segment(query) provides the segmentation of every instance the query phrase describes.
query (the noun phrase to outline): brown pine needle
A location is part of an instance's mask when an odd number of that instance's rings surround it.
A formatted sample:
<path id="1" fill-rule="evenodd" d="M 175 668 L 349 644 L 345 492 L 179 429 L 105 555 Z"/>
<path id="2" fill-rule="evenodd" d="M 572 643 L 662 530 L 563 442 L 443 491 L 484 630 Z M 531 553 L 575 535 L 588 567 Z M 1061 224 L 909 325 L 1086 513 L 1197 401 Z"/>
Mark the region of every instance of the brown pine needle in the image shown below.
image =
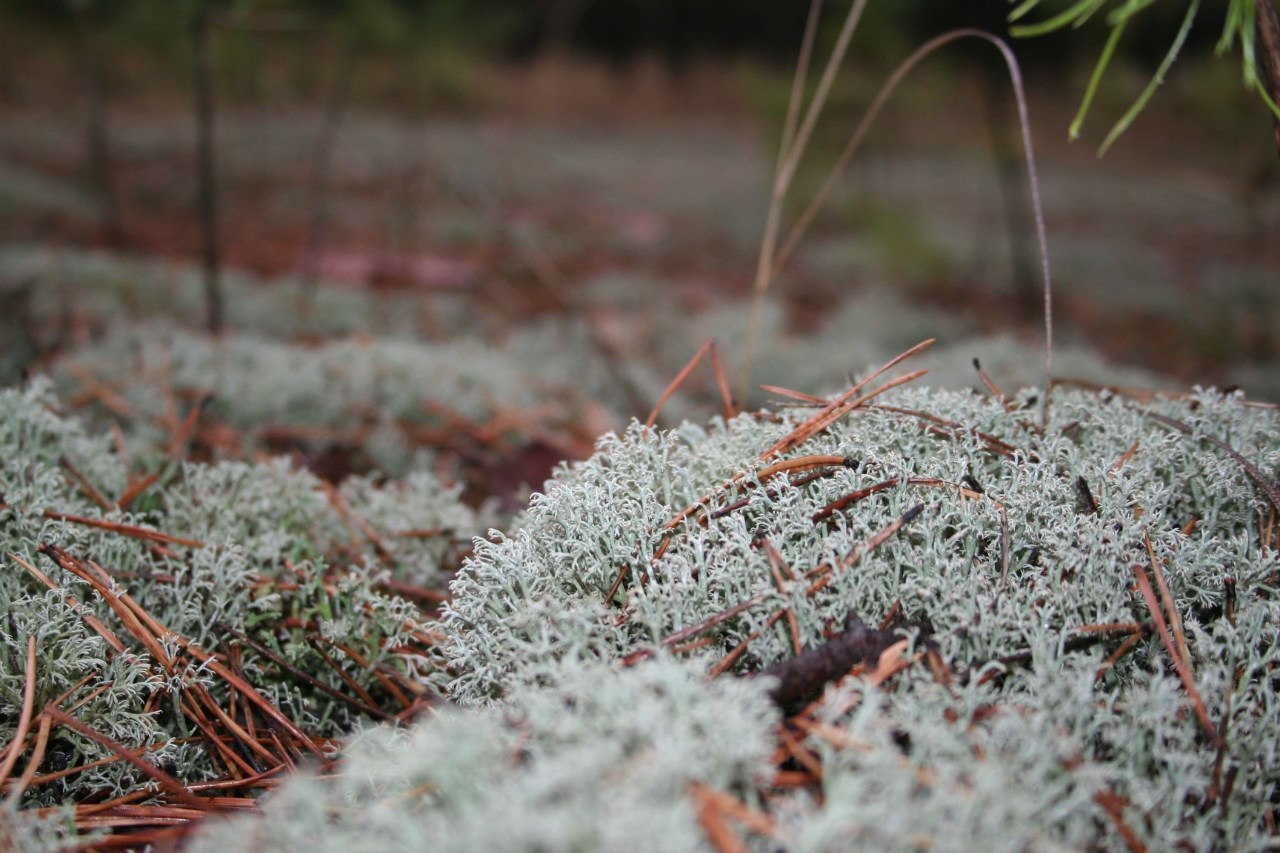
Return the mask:
<path id="1" fill-rule="evenodd" d="M 61 770 L 35 776 L 30 781 L 31 786 L 46 784 L 53 781 L 124 760 L 121 755 L 112 755 L 77 766 L 65 768 Z M 170 741 L 161 741 L 144 748 L 132 750 L 133 752 L 141 754 L 154 751 L 166 745 Z"/>
<path id="2" fill-rule="evenodd" d="M 776 824 L 770 816 L 748 806 L 744 803 L 728 794 L 713 788 L 701 782 L 690 783 L 696 797 L 704 801 L 714 803 L 719 810 L 761 835 L 773 835 L 776 830 Z"/>
<path id="3" fill-rule="evenodd" d="M 340 664 L 326 651 L 314 635 L 308 635 L 307 640 L 308 644 L 317 652 L 346 685 L 358 695 L 366 710 L 379 717 L 386 718 L 390 716 L 377 707 L 377 704 L 370 694 L 342 668 Z"/>
<path id="4" fill-rule="evenodd" d="M 851 505 L 872 495 L 902 484 L 900 478 L 891 479 L 848 493 L 830 502 L 812 516 L 812 520 L 816 523 L 827 519 Z M 920 478 L 908 478 L 905 484 L 929 487 L 954 489 L 961 497 L 971 500 L 988 500 L 997 508 L 1003 511 L 1003 505 L 984 494 L 958 484 L 936 478 L 922 477 Z"/>
<path id="5" fill-rule="evenodd" d="M 1156 558 L 1148 531 L 1144 528 L 1144 544 L 1149 557 L 1156 582 L 1165 609 L 1169 617 L 1170 626 L 1177 644 L 1178 652 L 1189 672 L 1193 673 L 1189 651 L 1180 616 L 1162 570 L 1161 562 Z"/>
<path id="6" fill-rule="evenodd" d="M 72 596 L 67 596 L 65 600 L 68 606 L 80 615 L 88 625 L 106 641 L 117 654 L 125 652 L 125 647 L 119 638 L 86 607 Z M 48 588 L 52 590 L 60 589 L 59 585 L 54 582 L 46 575 L 29 562 L 15 553 L 10 552 L 8 556 L 17 563 Z"/>
<path id="7" fill-rule="evenodd" d="M 826 408 L 816 414 L 758 457 L 762 461 L 775 455 L 787 452 L 821 431 L 844 415 L 873 398 L 888 390 L 925 374 L 926 370 L 917 371 L 889 382 L 872 392 L 862 397 L 857 396 L 870 382 L 903 361 L 923 351 L 934 344 L 936 340 L 931 338 L 917 344 L 890 360 L 835 399 L 827 403 Z"/>
<path id="8" fill-rule="evenodd" d="M 702 359 L 710 352 L 714 352 L 714 339 L 709 339 L 700 347 L 691 359 L 681 370 L 666 388 L 645 421 L 645 426 L 652 428 L 653 427 L 662 408 L 679 387 L 683 384 Z"/>
<path id="9" fill-rule="evenodd" d="M 817 405 L 826 406 L 829 401 L 823 398 L 802 392 L 773 385 L 761 385 L 760 388 L 765 391 L 803 402 Z"/>
<path id="10" fill-rule="evenodd" d="M 761 630 L 755 630 L 709 670 L 709 676 L 713 678 L 717 677 L 734 665 L 746 651 L 751 643 L 761 635 Z M 769 628 L 782 618 L 782 611 L 777 611 L 766 624 Z"/>
<path id="11" fill-rule="evenodd" d="M 693 625 L 677 631 L 662 639 L 661 645 L 665 647 L 671 647 L 759 605 L 768 599 L 764 596 L 756 596 L 709 617 Z"/>
<path id="12" fill-rule="evenodd" d="M 138 756 L 118 742 L 98 732 L 76 718 L 53 706 L 47 706 L 44 711 L 45 717 L 78 733 L 92 740 L 128 761 L 153 780 L 163 789 L 176 799 L 203 812 L 207 809 L 202 799 L 192 793 L 178 780 Z"/>
<path id="13" fill-rule="evenodd" d="M 934 343 L 936 339 L 928 339 L 910 348 L 887 362 L 851 388 L 827 404 L 826 407 L 792 430 L 789 434 L 756 457 L 756 463 L 762 463 L 791 451 L 850 412 L 891 389 L 916 379 L 926 374 L 928 370 L 919 370 L 886 382 L 875 390 L 861 396 L 855 396 L 875 378 L 910 357 L 926 349 Z M 742 472 L 726 481 L 678 513 L 663 526 L 663 531 L 669 531 L 695 516 L 708 505 L 716 495 L 744 481 L 748 475 Z"/>
<path id="14" fill-rule="evenodd" d="M 1135 440 L 1125 453 L 1108 469 L 1106 476 L 1111 477 L 1123 467 L 1127 462 L 1136 452 L 1139 446 L 1139 442 Z"/>
<path id="15" fill-rule="evenodd" d="M 36 654 L 36 638 L 34 634 L 28 637 L 27 661 L 24 681 L 23 700 L 17 727 L 13 738 L 7 748 L 4 762 L 0 766 L 0 786 L 4 785 L 8 778 L 24 745 L 32 718 L 35 696 Z"/>
<path id="16" fill-rule="evenodd" d="M 164 667 L 167 672 L 172 673 L 172 663 L 161 646 L 156 635 L 148 632 L 139 620 L 133 610 L 98 577 L 79 561 L 57 546 L 46 543 L 39 546 L 38 551 L 48 556 L 63 569 L 72 573 L 89 583 L 118 616 L 129 631 L 138 640 L 157 663 Z"/>
<path id="17" fill-rule="evenodd" d="M 693 792 L 696 805 L 697 819 L 711 848 L 717 853 L 747 853 L 748 848 L 727 823 L 716 803 L 699 796 L 696 787 Z"/>
<path id="18" fill-rule="evenodd" d="M 1145 845 L 1134 831 L 1125 821 L 1124 813 L 1129 804 L 1127 800 L 1111 791 L 1104 789 L 1094 794 L 1094 800 L 1103 810 L 1115 826 L 1123 839 L 1130 853 L 1146 853 L 1147 849 Z"/>
<path id="19" fill-rule="evenodd" d="M 30 787 L 40 765 L 43 761 L 52 726 L 52 721 L 47 708 L 45 712 L 40 715 L 40 723 L 32 753 L 24 772 L 13 787 L 6 800 L 6 806 L 13 807 L 17 805 L 23 792 Z"/>
<path id="20" fill-rule="evenodd" d="M 127 596 L 118 596 L 77 560 L 56 546 L 45 544 L 39 550 L 54 559 L 59 565 L 90 583 L 119 617 L 132 634 L 165 669 L 172 672 L 173 663 L 164 652 L 157 639 L 162 636 L 171 636 L 177 640 L 179 647 L 244 695 L 265 714 L 327 765 L 330 761 L 322 749 L 268 700 L 214 656 L 200 649 L 184 637 L 160 624 Z"/>
<path id="21" fill-rule="evenodd" d="M 1264 492 L 1275 509 L 1280 512 L 1280 487 L 1250 461 L 1232 447 L 1214 436 L 1201 434 L 1199 438 L 1227 453 Z M 1155 412 L 1144 411 L 1147 416 L 1192 437 L 1196 434 L 1189 425 L 1173 418 Z"/>
<path id="22" fill-rule="evenodd" d="M 349 645 L 332 640 L 324 640 L 331 645 L 345 653 L 358 665 L 367 669 L 404 709 L 410 707 L 413 703 L 397 685 L 381 671 L 382 664 L 375 665 L 367 658 L 358 652 Z M 313 634 L 308 637 L 317 641 L 322 639 L 319 634 Z M 406 679 L 406 686 L 413 683 Z M 397 679 L 401 676 L 396 672 Z"/>
<path id="23" fill-rule="evenodd" d="M 806 770 L 810 775 L 815 783 L 820 783 L 823 777 L 822 767 L 816 756 L 810 751 L 804 748 L 789 731 L 785 723 L 778 727 L 778 733 L 787 757 L 792 759 Z"/>
<path id="24" fill-rule="evenodd" d="M 710 350 L 710 358 L 712 368 L 725 410 L 725 419 L 730 420 L 737 414 L 736 405 L 733 399 L 728 380 L 719 357 L 717 348 L 713 341 Z"/>
<path id="25" fill-rule="evenodd" d="M 202 396 L 191 408 L 178 428 L 172 436 L 167 448 L 167 454 L 172 458 L 180 458 L 194 431 L 199 418 L 202 413 L 209 398 L 208 396 Z"/>
<path id="26" fill-rule="evenodd" d="M 64 456 L 59 456 L 59 463 L 71 476 L 82 493 L 106 512 L 112 511 L 116 507 Z"/>
<path id="27" fill-rule="evenodd" d="M 821 738 L 839 750 L 852 749 L 863 752 L 874 752 L 875 746 L 870 742 L 852 735 L 843 728 L 802 716 L 792 717 L 789 722 L 802 730 L 806 733 Z"/>
<path id="28" fill-rule="evenodd" d="M 158 471 L 136 480 L 132 480 L 124 492 L 116 502 L 116 506 L 121 510 L 126 510 L 142 493 L 159 480 L 162 473 Z"/>
<path id="29" fill-rule="evenodd" d="M 201 706 L 192 701 L 192 694 L 189 693 L 180 699 L 179 705 L 184 715 L 199 730 L 211 758 L 220 759 L 228 774 L 233 778 L 241 778 L 246 775 L 253 775 L 258 769 L 248 763 L 245 758 L 236 753 L 214 728 L 213 724 Z M 268 754 L 268 761 L 276 761 L 276 756 Z"/>
<path id="30" fill-rule="evenodd" d="M 1152 616 L 1156 629 L 1172 659 L 1175 667 L 1191 700 L 1198 720 L 1210 742 L 1216 745 L 1220 742 L 1216 728 L 1212 723 L 1185 661 L 1178 652 L 1147 575 L 1141 566 L 1134 565 L 1133 569 L 1143 598 Z"/>
<path id="31" fill-rule="evenodd" d="M 42 516 L 51 520 L 60 520 L 106 530 L 128 536 L 165 544 L 175 544 L 193 548 L 204 548 L 206 544 L 199 541 L 173 536 L 139 526 L 102 519 L 95 519 L 46 509 Z"/>
<path id="32" fill-rule="evenodd" d="M 975 357 L 972 362 L 974 367 L 978 374 L 980 379 L 989 392 L 1001 405 L 1007 411 L 1012 411 L 1013 406 L 1010 402 L 1007 396 L 981 366 L 979 358 Z"/>
<path id="33" fill-rule="evenodd" d="M 989 451 L 1006 456 L 1011 456 L 1017 451 L 1015 447 L 1000 439 L 954 421 L 947 420 L 926 412 L 888 405 L 879 405 L 874 407 L 878 410 L 898 413 L 915 417 L 943 428 L 934 430 L 935 434 L 951 437 L 956 437 L 961 434 L 967 434 L 979 438 L 986 444 Z"/>
<path id="34" fill-rule="evenodd" d="M 1096 671 L 1094 677 L 1095 682 L 1099 680 L 1118 663 L 1120 659 L 1137 645 L 1146 635 L 1146 630 L 1136 631 L 1117 648 Z"/>
<path id="35" fill-rule="evenodd" d="M 854 567 L 863 559 L 914 519 L 924 510 L 926 506 L 922 503 L 915 506 L 867 540 L 862 546 L 856 548 L 840 561 L 838 568 L 847 569 Z M 834 567 L 828 563 L 823 563 L 808 572 L 805 577 L 818 577 L 806 591 L 810 597 L 835 579 Z"/>
<path id="36" fill-rule="evenodd" d="M 784 572 L 788 580 L 795 581 L 795 575 L 768 538 L 764 536 L 761 546 L 764 550 L 775 585 L 779 593 L 786 594 L 786 582 L 783 576 Z M 799 630 L 797 618 L 791 608 L 784 608 L 783 612 L 788 622 L 789 633 L 791 638 L 793 655 L 799 656 L 804 650 Z"/>

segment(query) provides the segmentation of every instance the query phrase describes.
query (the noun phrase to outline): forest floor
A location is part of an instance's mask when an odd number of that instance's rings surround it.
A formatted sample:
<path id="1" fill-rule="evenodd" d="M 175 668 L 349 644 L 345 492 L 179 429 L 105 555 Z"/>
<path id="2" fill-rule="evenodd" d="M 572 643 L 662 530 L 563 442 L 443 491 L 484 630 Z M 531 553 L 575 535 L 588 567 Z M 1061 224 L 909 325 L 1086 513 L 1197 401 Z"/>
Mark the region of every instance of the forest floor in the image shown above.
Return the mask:
<path id="1" fill-rule="evenodd" d="M 335 579 L 370 585 L 370 601 L 411 610 L 414 628 L 432 628 L 468 549 L 491 528 L 516 529 L 528 496 L 562 460 L 588 457 L 599 435 L 645 415 L 703 342 L 715 338 L 726 378 L 742 376 L 756 257 L 768 207 L 785 78 L 735 67 L 693 68 L 680 78 L 643 64 L 627 72 L 553 61 L 533 68 L 475 68 L 462 103 L 432 109 L 356 99 L 343 114 L 328 149 L 321 106 L 276 94 L 270 84 L 222 101 L 217 116 L 218 221 L 227 321 L 222 335 L 203 332 L 193 116 L 178 87 L 120 88 L 110 100 L 110 183 L 119 205 L 114 223 L 85 163 L 84 106 L 71 74 L 41 66 L 0 86 L 0 385 L 47 372 L 52 381 L 3 399 L 63 431 L 0 460 L 18 472 L 0 493 L 14 555 L 55 530 L 68 551 L 42 545 L 22 559 L 93 578 L 77 554 L 114 554 L 156 622 L 128 621 L 130 645 L 164 661 L 161 624 L 239 656 L 241 629 L 285 642 L 297 665 L 261 665 L 258 676 L 300 696 L 298 714 L 339 701 L 406 722 L 432 704 L 412 670 L 437 641 L 427 629 L 398 646 L 405 619 L 350 629 L 376 653 L 408 650 L 393 678 L 360 663 L 378 703 L 345 695 L 354 681 L 323 651 L 317 614 L 209 632 L 208 616 L 173 592 L 195 555 L 260 546 L 247 601 L 267 588 L 324 614 L 348 592 Z M 1054 281 L 1058 378 L 1145 388 L 1240 385 L 1253 400 L 1280 400 L 1280 169 L 1265 113 L 1237 92 L 1186 69 L 1102 160 L 1095 140 L 1066 141 L 1079 89 L 1032 80 L 1030 110 Z M 1044 382 L 1042 298 L 1024 168 L 1004 101 L 944 67 L 907 83 L 768 295 L 752 377 L 758 383 L 824 394 L 929 336 L 941 343 L 910 363 L 931 369 L 916 385 L 981 388 L 988 378 L 1009 390 Z M 138 764 L 126 746 L 80 747 L 83 767 L 36 776 L 39 747 L 23 780 L 31 804 L 54 805 L 65 783 L 79 830 L 160 832 L 169 815 L 128 810 L 143 788 L 106 803 L 78 777 L 102 751 Z M 842 87 L 805 163 L 785 218 L 793 220 L 839 150 L 877 81 L 858 78 Z M 668 403 L 659 424 L 762 404 L 763 396 L 723 402 L 705 366 Z M 30 632 L 28 667 L 10 647 L 0 676 L 58 695 Z M 234 771 L 235 809 L 255 810 L 258 779 Z M 320 733 L 337 750 L 361 714 L 347 710 Z M 84 633 L 79 614 L 54 609 L 30 622 Z M 100 618 L 111 618 L 125 597 L 104 583 L 94 587 Z M 68 715 L 27 705 L 24 721 L 62 727 Z M 1098 124 L 1128 103 L 1124 91 L 1100 103 Z M 253 724 L 280 709 L 244 705 L 242 722 Z M 15 569 L 9 601 L 37 587 Z M 237 728 L 222 739 L 270 752 Z M 216 688 L 250 695 L 235 672 Z M 317 686 L 303 677 L 314 668 L 335 683 Z M 1261 540 L 1273 549 L 1274 513 Z"/>
<path id="2" fill-rule="evenodd" d="M 262 96 L 221 110 L 217 134 L 221 250 L 225 266 L 276 279 L 309 267 L 330 281 L 386 290 L 472 288 L 497 274 L 516 286 L 489 306 L 515 319 L 566 307 L 530 282 L 529 252 L 537 254 L 581 303 L 595 281 L 622 276 L 644 281 L 655 312 L 692 311 L 747 296 L 767 203 L 775 137 L 766 84 L 734 69 L 695 70 L 684 80 L 648 66 L 625 73 L 553 63 L 533 69 L 491 69 L 479 85 L 485 96 L 467 109 L 410 115 L 349 107 L 338 126 L 324 190 L 316 189 L 321 110 Z M 1280 393 L 1264 366 L 1280 352 L 1280 182 L 1265 120 L 1242 98 L 1196 93 L 1192 73 L 1176 78 L 1106 158 L 1095 158 L 1095 138 L 1069 143 L 1065 132 L 1077 93 L 1032 82 L 1030 97 L 1061 331 L 1083 339 L 1112 361 L 1141 366 L 1179 382 L 1241 383 L 1263 397 Z M 788 328 L 811 329 L 849 295 L 879 287 L 912 304 L 943 307 L 981 330 L 1030 334 L 1039 323 L 1038 274 L 1017 147 L 1010 149 L 1011 178 L 1003 181 L 992 141 L 1017 146 L 1009 128 L 993 133 L 986 92 L 972 81 L 956 84 L 935 73 L 903 88 L 774 291 L 788 305 Z M 40 245 L 103 249 L 129 257 L 197 261 L 201 232 L 194 212 L 193 121 L 181 101 L 123 93 L 110 114 L 111 180 L 119 199 L 119 234 L 103 237 L 103 206 L 86 181 L 82 106 L 72 90 L 54 99 L 26 90 L 0 104 L 0 246 Z M 806 163 L 795 211 L 857 117 L 853 93 L 837 106 Z"/>

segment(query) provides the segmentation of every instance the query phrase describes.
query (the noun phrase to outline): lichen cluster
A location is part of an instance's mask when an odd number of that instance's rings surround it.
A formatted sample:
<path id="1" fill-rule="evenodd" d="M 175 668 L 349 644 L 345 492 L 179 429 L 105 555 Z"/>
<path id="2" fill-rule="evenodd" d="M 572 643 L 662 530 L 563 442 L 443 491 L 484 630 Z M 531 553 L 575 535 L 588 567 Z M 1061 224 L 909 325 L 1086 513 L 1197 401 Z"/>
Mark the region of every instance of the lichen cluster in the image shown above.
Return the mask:
<path id="1" fill-rule="evenodd" d="M 429 757 L 430 778 L 384 756 L 386 746 L 358 747 L 345 776 L 289 787 L 266 806 L 266 817 L 218 829 L 217 843 L 243 849 L 270 838 L 316 838 L 322 849 L 338 849 L 376 827 L 394 826 L 396 842 L 468 836 L 499 801 L 472 794 L 475 778 L 514 772 L 524 799 L 548 792 L 534 813 L 522 806 L 502 820 L 502 838 L 509 847 L 707 849 L 715 814 L 696 807 L 705 788 L 731 795 L 750 817 L 722 820 L 753 849 L 1073 849 L 1184 844 L 1194 849 L 1258 848 L 1273 842 L 1277 698 L 1272 670 L 1280 638 L 1276 508 L 1272 492 L 1280 468 L 1280 416 L 1237 398 L 1203 391 L 1185 399 L 1140 401 L 1110 394 L 1059 391 L 1043 427 L 1034 391 L 1005 402 L 969 392 L 901 390 L 860 408 L 778 458 L 761 456 L 813 413 L 808 408 L 747 415 L 662 433 L 637 426 L 603 439 L 591 460 L 562 468 L 533 501 L 518 531 L 481 542 L 452 585 L 453 599 L 439 626 L 448 639 L 436 649 L 449 697 L 472 710 L 447 712 L 404 737 Z M 897 626 L 904 643 L 780 724 L 759 709 L 768 681 L 750 674 L 821 644 L 848 614 Z M 736 761 L 743 741 L 774 740 L 780 765 Z M 606 810 L 607 817 L 583 808 L 582 791 L 623 790 L 626 805 Z M 640 700 L 655 682 L 677 679 L 664 708 Z M 442 738 L 493 748 L 483 753 L 461 748 L 456 755 L 430 745 Z M 669 786 L 648 787 L 648 770 L 667 767 Z M 397 775 L 383 796 L 371 764 Z M 680 791 L 686 808 L 672 812 L 670 791 Z M 686 746 L 689 726 L 713 720 Z M 610 727 L 599 729 L 598 708 L 607 707 Z M 328 848 L 320 827 L 338 827 Z"/>
<path id="2" fill-rule="evenodd" d="M 234 714 L 237 688 L 215 675 L 186 645 L 221 655 L 273 705 L 321 742 L 388 715 L 336 699 L 332 692 L 360 691 L 378 709 L 392 707 L 388 684 L 416 685 L 426 671 L 420 607 L 390 591 L 389 582 L 442 590 L 480 519 L 458 501 L 458 489 L 442 482 L 426 467 L 387 484 L 356 478 L 335 489 L 283 458 L 259 463 L 162 463 L 152 471 L 136 471 L 107 434 L 91 435 L 76 418 L 62 415 L 46 381 L 0 393 L 0 644 L 0 743 L 11 744 L 20 724 L 28 684 L 34 684 L 34 711 L 53 703 L 126 749 L 142 750 L 148 762 L 188 784 L 225 773 L 194 720 L 188 692 L 197 687 Z M 148 781 L 138 768 L 103 744 L 59 726 L 20 802 L 26 807 L 122 796 Z M 33 637 L 38 654 L 34 671 L 28 667 L 27 651 Z"/>

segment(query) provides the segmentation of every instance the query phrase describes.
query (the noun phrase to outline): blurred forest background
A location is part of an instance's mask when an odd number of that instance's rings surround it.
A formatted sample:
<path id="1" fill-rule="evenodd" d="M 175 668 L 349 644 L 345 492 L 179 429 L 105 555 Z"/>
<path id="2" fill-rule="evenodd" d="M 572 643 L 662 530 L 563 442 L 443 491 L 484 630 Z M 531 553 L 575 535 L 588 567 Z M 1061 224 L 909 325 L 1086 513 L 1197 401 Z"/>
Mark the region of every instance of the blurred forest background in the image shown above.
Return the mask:
<path id="1" fill-rule="evenodd" d="M 206 278 L 243 275 L 304 297 L 320 283 L 445 299 L 470 294 L 476 331 L 565 312 L 584 316 L 617 357 L 650 359 L 659 374 L 679 364 L 711 334 L 740 349 L 741 321 L 722 315 L 748 295 L 779 133 L 809 4 L 745 0 L 341 0 L 238 2 L 127 0 L 3 0 L 0 4 L 0 288 L 11 324 L 32 310 L 33 291 L 84 285 L 75 263 L 114 258 L 202 267 Z M 1094 156 L 1105 130 L 1146 84 L 1179 28 L 1184 8 L 1157 2 L 1125 40 L 1080 141 L 1068 144 L 1066 130 L 1108 31 L 1103 23 L 1012 43 L 1027 74 L 1063 328 L 1104 361 L 1141 367 L 1149 381 L 1239 383 L 1262 396 L 1280 393 L 1272 365 L 1280 350 L 1280 189 L 1268 114 L 1240 82 L 1238 61 L 1213 59 L 1221 20 L 1206 12 L 1155 100 L 1103 160 Z M 937 311 L 944 337 L 999 334 L 1031 341 L 1039 319 L 1038 270 L 1010 88 L 996 51 L 976 43 L 957 45 L 931 60 L 901 89 L 774 291 L 780 366 L 788 347 L 824 330 L 845 341 L 859 328 L 830 328 L 831 317 L 854 295 L 883 294 L 884 324 Z M 893 65 L 928 37 L 960 25 L 1006 34 L 1007 3 L 902 0 L 869 4 L 788 210 L 798 212 Z M 11 334 L 7 370 L 28 372 L 98 332 L 65 316 L 61 326 Z M 836 350 L 831 373 L 793 378 L 820 384 L 860 366 Z M 820 54 L 834 42 L 845 4 L 824 15 Z M 680 334 L 661 317 L 691 316 L 718 309 Z M 629 324 L 646 311 L 651 315 L 644 347 Z M 1009 383 L 1037 381 L 1035 373 L 1011 371 Z"/>

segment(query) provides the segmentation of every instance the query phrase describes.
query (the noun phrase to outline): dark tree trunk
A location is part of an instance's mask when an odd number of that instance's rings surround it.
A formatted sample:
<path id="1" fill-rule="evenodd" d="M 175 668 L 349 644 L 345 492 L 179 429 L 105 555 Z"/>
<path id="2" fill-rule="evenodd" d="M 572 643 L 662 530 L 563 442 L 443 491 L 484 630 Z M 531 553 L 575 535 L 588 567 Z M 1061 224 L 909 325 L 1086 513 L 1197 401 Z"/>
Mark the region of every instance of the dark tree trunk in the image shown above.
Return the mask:
<path id="1" fill-rule="evenodd" d="M 209 332 L 215 336 L 221 332 L 223 324 L 223 300 L 220 283 L 220 250 L 218 232 L 215 155 L 214 146 L 214 111 L 209 14 L 204 8 L 196 12 L 192 25 L 195 115 L 197 126 L 197 171 L 198 175 L 197 206 L 202 232 L 202 259 L 206 305 L 206 321 Z"/>
<path id="2" fill-rule="evenodd" d="M 72 33 L 75 47 L 76 60 L 86 99 L 86 115 L 85 138 L 89 178 L 95 189 L 103 206 L 101 225 L 102 238 L 108 245 L 117 246 L 122 242 L 123 234 L 121 208 L 111 168 L 109 121 L 104 65 L 94 42 L 87 10 L 77 4 L 69 4 L 73 19 Z"/>
<path id="3" fill-rule="evenodd" d="M 324 105 L 320 132 L 314 151 L 308 193 L 308 210 L 310 218 L 301 266 L 301 300 L 304 311 L 309 311 L 313 303 L 321 256 L 327 238 L 329 193 L 333 154 L 346 106 L 357 53 L 357 46 L 354 39 L 349 39 L 344 48 L 342 58 L 331 81 Z"/>

